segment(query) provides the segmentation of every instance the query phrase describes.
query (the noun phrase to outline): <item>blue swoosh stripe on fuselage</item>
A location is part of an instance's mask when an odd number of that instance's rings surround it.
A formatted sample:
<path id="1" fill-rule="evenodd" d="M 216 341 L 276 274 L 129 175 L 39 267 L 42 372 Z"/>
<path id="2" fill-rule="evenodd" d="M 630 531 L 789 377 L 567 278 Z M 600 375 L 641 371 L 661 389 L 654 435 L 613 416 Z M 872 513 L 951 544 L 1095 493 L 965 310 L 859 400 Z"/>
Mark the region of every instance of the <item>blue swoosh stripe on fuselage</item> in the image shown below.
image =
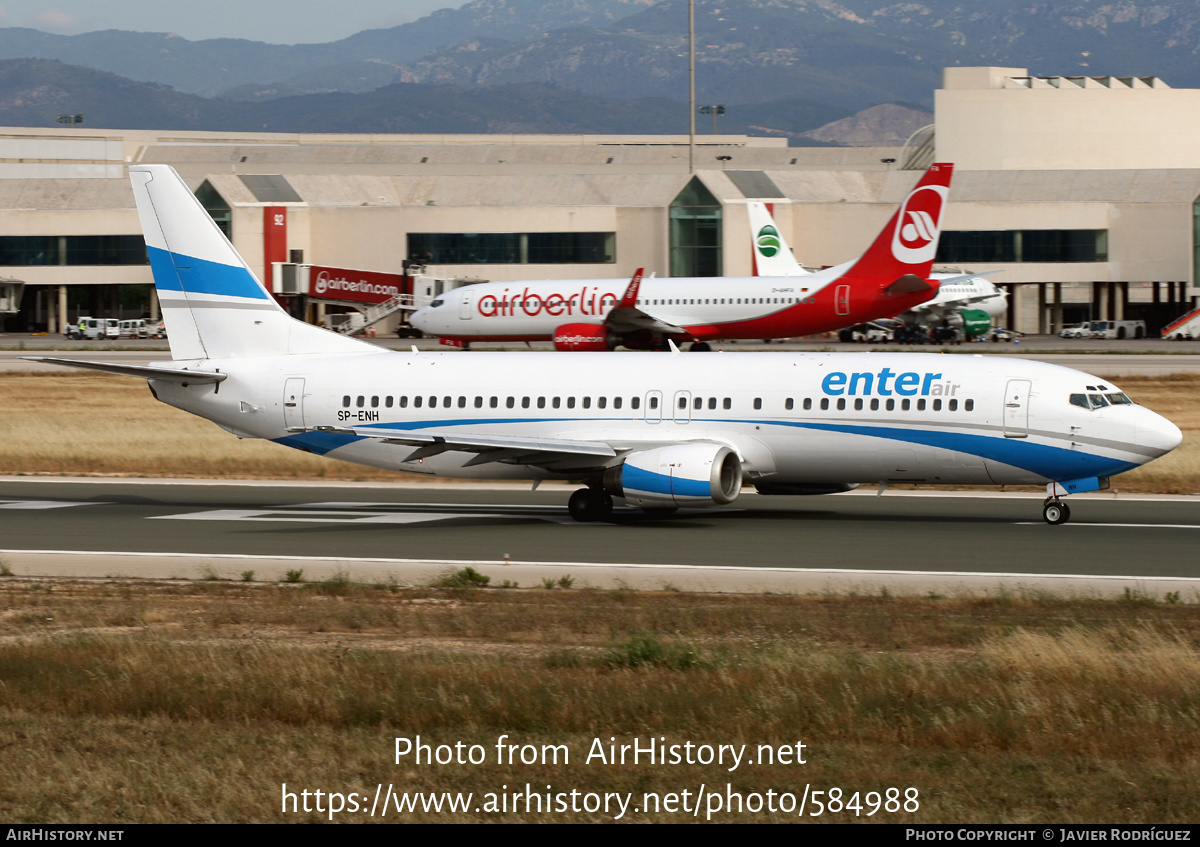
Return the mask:
<path id="1" fill-rule="evenodd" d="M 912 430 L 870 426 L 775 421 L 777 425 L 868 436 L 939 448 L 977 456 L 1026 470 L 1048 479 L 1057 480 L 1114 475 L 1136 468 L 1138 464 L 1082 452 L 1030 442 L 1025 439 L 1016 439 L 949 432 L 937 430 Z"/>
<path id="2" fill-rule="evenodd" d="M 269 299 L 266 291 L 244 267 L 221 264 L 179 254 L 174 254 L 158 248 L 146 247 L 148 253 L 156 288 L 160 290 L 256 299 Z"/>
<path id="3" fill-rule="evenodd" d="M 1095 476 L 1111 476 L 1136 468 L 1139 464 L 1073 450 L 1030 442 L 1026 440 L 949 432 L 941 430 L 917 430 L 875 426 L 756 420 L 715 420 L 693 418 L 690 423 L 702 425 L 752 424 L 790 427 L 860 435 L 950 450 L 999 462 L 1054 480 L 1074 479 Z M 414 430 L 502 424 L 550 423 L 577 424 L 628 421 L 628 418 L 533 418 L 513 419 L 488 419 L 445 420 L 363 424 L 364 428 Z M 362 439 L 354 436 L 325 433 L 304 433 L 274 440 L 280 443 L 322 454 Z M 341 439 L 340 443 L 325 441 L 310 443 L 306 436 L 321 436 L 326 439 Z M 664 418 L 662 423 L 671 423 L 671 418 Z"/>
<path id="4" fill-rule="evenodd" d="M 362 437 L 344 434 L 314 431 L 294 434 L 271 440 L 276 443 L 318 455 L 323 455 L 357 441 L 366 440 Z"/>

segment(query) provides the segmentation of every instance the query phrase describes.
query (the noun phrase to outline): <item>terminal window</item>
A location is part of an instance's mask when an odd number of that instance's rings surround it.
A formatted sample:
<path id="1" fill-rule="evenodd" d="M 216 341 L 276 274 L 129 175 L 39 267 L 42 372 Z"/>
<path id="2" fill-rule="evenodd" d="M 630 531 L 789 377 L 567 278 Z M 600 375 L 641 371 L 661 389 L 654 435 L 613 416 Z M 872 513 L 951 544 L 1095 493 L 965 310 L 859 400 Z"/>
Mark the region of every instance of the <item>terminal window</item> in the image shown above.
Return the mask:
<path id="1" fill-rule="evenodd" d="M 70 266 L 93 265 L 99 266 L 114 265 L 144 265 L 148 263 L 144 239 L 142 235 L 90 235 L 86 236 L 0 236 L 0 265 L 13 266 L 64 265 Z"/>
<path id="2" fill-rule="evenodd" d="M 564 232 L 560 233 L 409 233 L 407 241 L 409 259 L 429 264 L 592 264 L 615 263 L 615 232 Z"/>
<path id="3" fill-rule="evenodd" d="M 935 261 L 941 263 L 1020 262 L 1059 263 L 1086 262 L 1103 262 L 1108 260 L 1108 230 L 1004 230 L 1000 231 L 942 231 Z"/>

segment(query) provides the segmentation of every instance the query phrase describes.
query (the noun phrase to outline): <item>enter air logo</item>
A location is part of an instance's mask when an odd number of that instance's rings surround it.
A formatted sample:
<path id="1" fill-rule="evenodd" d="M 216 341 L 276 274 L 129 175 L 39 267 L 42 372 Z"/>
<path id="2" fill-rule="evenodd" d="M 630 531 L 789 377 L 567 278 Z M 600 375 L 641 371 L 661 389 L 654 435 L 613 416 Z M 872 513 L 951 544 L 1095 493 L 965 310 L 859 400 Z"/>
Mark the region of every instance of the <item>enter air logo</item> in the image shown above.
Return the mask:
<path id="1" fill-rule="evenodd" d="M 893 234 L 892 247 L 893 256 L 902 263 L 917 264 L 932 261 L 936 252 L 941 215 L 948 192 L 948 187 L 932 185 L 923 187 L 909 195 L 898 213 L 896 226 Z"/>

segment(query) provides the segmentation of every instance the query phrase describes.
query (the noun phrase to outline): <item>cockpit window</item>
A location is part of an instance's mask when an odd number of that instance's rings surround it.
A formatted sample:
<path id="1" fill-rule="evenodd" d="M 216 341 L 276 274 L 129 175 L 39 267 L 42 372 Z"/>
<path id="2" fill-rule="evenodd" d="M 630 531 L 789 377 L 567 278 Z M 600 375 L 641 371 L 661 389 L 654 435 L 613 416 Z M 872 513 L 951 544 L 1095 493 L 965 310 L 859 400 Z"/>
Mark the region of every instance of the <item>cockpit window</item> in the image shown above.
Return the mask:
<path id="1" fill-rule="evenodd" d="M 1069 401 L 1072 405 L 1087 409 L 1097 409 L 1106 407 L 1110 405 L 1134 405 L 1133 401 L 1124 393 L 1111 391 L 1105 394 L 1097 393 L 1077 393 L 1069 395 Z"/>
<path id="2" fill-rule="evenodd" d="M 430 305 L 431 308 L 435 308 L 443 305 L 444 301 L 441 299 L 435 299 Z"/>

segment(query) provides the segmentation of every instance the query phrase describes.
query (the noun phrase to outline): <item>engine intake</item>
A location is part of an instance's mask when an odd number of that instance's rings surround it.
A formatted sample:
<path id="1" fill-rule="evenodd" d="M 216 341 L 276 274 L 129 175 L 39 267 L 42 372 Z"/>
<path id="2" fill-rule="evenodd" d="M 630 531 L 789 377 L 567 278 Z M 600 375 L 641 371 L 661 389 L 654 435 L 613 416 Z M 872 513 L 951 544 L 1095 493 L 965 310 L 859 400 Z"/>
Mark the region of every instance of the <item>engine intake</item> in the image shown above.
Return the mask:
<path id="1" fill-rule="evenodd" d="M 604 476 L 604 487 L 611 495 L 622 497 L 631 505 L 644 508 L 723 505 L 733 502 L 740 495 L 742 480 L 742 464 L 736 453 L 727 446 L 702 443 L 693 443 L 667 446 L 630 454 L 622 464 L 607 470 Z"/>

